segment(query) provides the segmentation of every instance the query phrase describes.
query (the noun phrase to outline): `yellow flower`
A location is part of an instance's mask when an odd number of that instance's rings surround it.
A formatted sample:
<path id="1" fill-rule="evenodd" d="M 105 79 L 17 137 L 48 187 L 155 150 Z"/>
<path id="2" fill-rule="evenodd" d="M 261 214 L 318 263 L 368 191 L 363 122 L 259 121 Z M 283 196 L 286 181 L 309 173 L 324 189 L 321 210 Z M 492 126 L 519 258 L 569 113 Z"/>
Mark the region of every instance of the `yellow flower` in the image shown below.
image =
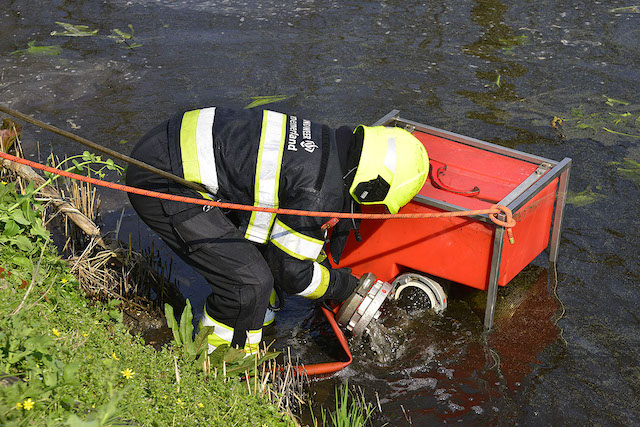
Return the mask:
<path id="1" fill-rule="evenodd" d="M 184 401 L 183 403 L 182 401 L 179 397 L 176 402 L 180 405 L 182 405 L 180 406 L 184 405 Z"/>
<path id="2" fill-rule="evenodd" d="M 199 403 L 196 405 L 200 408 L 203 408 L 205 406 L 201 403 Z"/>
<path id="3" fill-rule="evenodd" d="M 22 409 L 23 405 L 22 402 L 17 402 L 16 405 L 16 409 Z"/>
<path id="4" fill-rule="evenodd" d="M 119 361 L 119 359 L 115 353 L 114 351 L 111 356 L 113 359 L 117 361 L 118 359 Z"/>
<path id="5" fill-rule="evenodd" d="M 60 331 L 55 328 L 52 328 L 52 332 L 56 337 L 60 336 Z"/>
<path id="6" fill-rule="evenodd" d="M 85 332 L 84 331 L 81 335 L 83 336 L 81 337 L 87 337 L 89 334 Z"/>
<path id="7" fill-rule="evenodd" d="M 63 284 L 67 283 L 68 279 L 65 277 L 61 279 L 61 281 Z"/>
<path id="8" fill-rule="evenodd" d="M 34 403 L 32 399 L 30 398 L 23 402 L 23 406 L 25 410 L 29 411 L 30 410 L 34 407 Z"/>
<path id="9" fill-rule="evenodd" d="M 135 372 L 128 368 L 122 371 L 121 372 L 123 378 L 130 379 L 134 377 L 135 373 Z"/>

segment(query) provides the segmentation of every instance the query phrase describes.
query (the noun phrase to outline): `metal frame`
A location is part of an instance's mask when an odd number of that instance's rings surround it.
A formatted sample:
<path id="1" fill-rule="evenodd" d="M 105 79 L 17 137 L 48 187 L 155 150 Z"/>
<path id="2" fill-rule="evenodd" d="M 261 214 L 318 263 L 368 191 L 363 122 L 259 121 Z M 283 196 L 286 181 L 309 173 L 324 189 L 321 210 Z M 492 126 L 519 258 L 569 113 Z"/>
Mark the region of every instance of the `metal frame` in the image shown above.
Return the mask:
<path id="1" fill-rule="evenodd" d="M 560 237 L 570 169 L 572 161 L 569 157 L 559 162 L 544 158 L 465 136 L 446 131 L 408 120 L 400 118 L 399 111 L 394 109 L 373 124 L 373 125 L 398 126 L 411 131 L 416 130 L 491 152 L 529 162 L 538 165 L 538 169 L 509 193 L 500 203 L 515 213 L 554 180 L 559 178 L 555 201 L 555 207 L 549 247 L 549 261 L 554 265 L 557 261 Z M 505 231 L 504 227 L 495 225 L 486 215 L 476 215 L 472 218 L 494 225 L 493 245 L 484 321 L 485 331 L 491 330 L 493 325 Z M 423 196 L 418 195 L 413 199 L 417 202 L 448 211 L 460 211 L 464 208 Z"/>

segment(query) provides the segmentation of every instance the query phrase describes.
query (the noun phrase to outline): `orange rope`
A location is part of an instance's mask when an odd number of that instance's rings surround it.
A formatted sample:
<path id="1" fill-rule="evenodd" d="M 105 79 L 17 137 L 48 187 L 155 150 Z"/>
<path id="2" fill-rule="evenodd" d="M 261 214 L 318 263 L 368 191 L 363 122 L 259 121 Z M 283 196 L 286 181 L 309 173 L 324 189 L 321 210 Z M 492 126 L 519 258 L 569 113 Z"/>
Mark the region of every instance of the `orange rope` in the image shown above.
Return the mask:
<path id="1" fill-rule="evenodd" d="M 361 213 L 327 212 L 310 211 L 245 205 L 233 203 L 207 200 L 174 195 L 152 191 L 104 181 L 98 179 L 76 174 L 51 167 L 5 153 L 0 152 L 0 157 L 10 161 L 19 163 L 54 174 L 104 187 L 150 197 L 175 201 L 236 210 L 266 212 L 284 215 L 288 215 L 344 219 L 345 218 L 381 220 L 386 219 L 411 219 L 457 217 L 487 214 L 492 222 L 506 229 L 510 242 L 514 243 L 512 229 L 516 224 L 510 209 L 501 205 L 494 205 L 487 209 L 434 213 L 369 214 Z M 505 221 L 499 220 L 497 215 L 501 213 L 505 215 Z"/>

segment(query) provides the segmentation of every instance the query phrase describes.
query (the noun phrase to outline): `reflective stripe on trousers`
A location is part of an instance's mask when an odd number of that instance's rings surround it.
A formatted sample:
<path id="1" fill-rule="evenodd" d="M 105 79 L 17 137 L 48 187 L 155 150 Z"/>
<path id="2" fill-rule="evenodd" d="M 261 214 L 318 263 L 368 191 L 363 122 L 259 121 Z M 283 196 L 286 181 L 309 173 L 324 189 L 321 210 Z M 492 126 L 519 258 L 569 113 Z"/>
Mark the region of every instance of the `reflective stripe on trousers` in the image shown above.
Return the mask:
<path id="1" fill-rule="evenodd" d="M 200 326 L 213 326 L 214 328 L 213 333 L 208 336 L 208 352 L 211 353 L 219 346 L 225 344 L 230 346 L 234 333 L 234 329 L 217 321 L 209 316 L 205 310 L 200 321 Z M 247 331 L 247 338 L 244 347 L 244 351 L 249 354 L 253 354 L 257 352 L 262 338 L 262 329 L 254 331 Z"/>

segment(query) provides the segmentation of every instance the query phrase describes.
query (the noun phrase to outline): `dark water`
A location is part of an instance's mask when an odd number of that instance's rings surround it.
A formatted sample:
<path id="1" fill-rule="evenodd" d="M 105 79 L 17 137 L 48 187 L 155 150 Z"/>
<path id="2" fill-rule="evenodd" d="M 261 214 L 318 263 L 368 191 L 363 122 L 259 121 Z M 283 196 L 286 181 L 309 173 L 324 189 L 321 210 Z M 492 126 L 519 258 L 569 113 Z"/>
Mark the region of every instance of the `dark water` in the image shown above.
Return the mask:
<path id="1" fill-rule="evenodd" d="M 356 362 L 336 377 L 364 387 L 368 398 L 383 409 L 380 421 L 395 425 L 439 423 L 553 425 L 640 425 L 640 305 L 639 204 L 639 144 L 640 14 L 623 1 L 361 1 L 207 1 L 203 0 L 3 1 L 0 10 L 0 102 L 128 154 L 139 136 L 178 109 L 210 105 L 247 106 L 252 96 L 283 95 L 291 97 L 269 107 L 333 125 L 371 123 L 395 107 L 406 118 L 557 160 L 570 156 L 574 161 L 557 273 L 557 300 L 553 297 L 555 271 L 548 269 L 544 253 L 518 278 L 511 296 L 504 289 L 502 315 L 487 343 L 482 340 L 482 295 L 455 295 L 445 316 L 405 314 L 383 334 L 388 341 L 353 343 Z M 291 299 L 276 332 L 303 361 L 340 356 L 320 316 L 310 304 Z M 126 221 L 120 233 L 146 246 L 155 238 L 137 221 L 124 195 L 103 191 L 103 214 L 107 229 L 114 229 L 123 207 Z M 52 144 L 58 154 L 82 152 L 80 145 L 25 127 L 28 152 L 44 157 Z M 203 281 L 188 269 L 177 264 L 173 271 L 196 306 L 201 305 Z M 92 37 L 51 36 L 51 31 L 65 31 L 56 21 L 85 25 L 100 32 Z M 114 28 L 128 32 L 131 23 L 138 48 L 127 49 L 108 36 Z M 36 46 L 60 45 L 60 55 L 10 53 L 26 48 L 31 40 Z M 317 384 L 317 401 L 332 401 L 333 382 Z M 556 130 L 551 125 L 554 116 L 565 120 Z"/>

